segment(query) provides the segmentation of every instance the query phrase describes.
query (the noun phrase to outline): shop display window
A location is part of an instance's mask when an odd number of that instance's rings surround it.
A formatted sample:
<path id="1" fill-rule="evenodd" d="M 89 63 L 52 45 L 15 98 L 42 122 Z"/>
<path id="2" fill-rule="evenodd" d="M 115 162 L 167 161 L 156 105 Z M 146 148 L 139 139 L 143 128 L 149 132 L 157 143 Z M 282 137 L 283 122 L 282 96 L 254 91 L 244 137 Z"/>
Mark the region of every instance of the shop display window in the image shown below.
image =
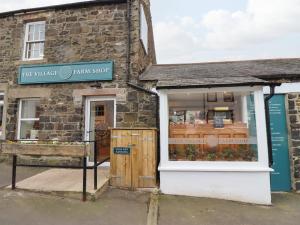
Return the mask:
<path id="1" fill-rule="evenodd" d="M 39 127 L 40 106 L 39 99 L 22 99 L 21 101 L 20 99 L 19 124 L 19 139 L 24 139 L 37 140 L 38 138 L 38 133 L 40 126 Z"/>
<path id="2" fill-rule="evenodd" d="M 253 92 L 219 92 L 217 93 L 206 93 L 172 94 L 168 95 L 169 103 L 169 160 L 174 161 L 257 161 L 257 148 L 256 121 L 254 101 L 254 96 Z"/>

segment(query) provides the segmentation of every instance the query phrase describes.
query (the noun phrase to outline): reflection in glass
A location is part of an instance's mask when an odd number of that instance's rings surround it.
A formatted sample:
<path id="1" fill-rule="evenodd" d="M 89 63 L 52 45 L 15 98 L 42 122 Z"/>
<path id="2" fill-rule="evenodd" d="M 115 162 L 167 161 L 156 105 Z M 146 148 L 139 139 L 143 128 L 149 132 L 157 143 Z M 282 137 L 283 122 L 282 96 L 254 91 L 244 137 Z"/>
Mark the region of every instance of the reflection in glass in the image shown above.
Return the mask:
<path id="1" fill-rule="evenodd" d="M 234 92 L 230 102 L 228 96 L 226 101 L 223 97 L 225 93 L 214 93 L 209 96 L 216 96 L 219 101 L 213 102 L 208 101 L 207 94 L 202 93 L 192 94 L 169 94 L 169 159 L 175 161 L 257 161 L 257 148 L 256 123 L 253 92 Z"/>
<path id="2" fill-rule="evenodd" d="M 38 118 L 39 116 L 39 108 L 40 102 L 39 104 L 39 99 L 34 99 L 30 100 L 23 100 L 22 102 L 21 117 L 22 119 L 29 118 Z"/>
<path id="3" fill-rule="evenodd" d="M 22 139 L 29 139 L 33 140 L 38 139 L 39 124 L 40 108 L 40 100 L 38 99 L 24 99 L 20 101 L 21 105 L 20 120 L 19 126 L 20 132 L 19 138 Z"/>
<path id="4" fill-rule="evenodd" d="M 20 128 L 20 139 L 28 139 L 33 140 L 38 139 L 39 123 L 39 121 L 21 121 Z"/>

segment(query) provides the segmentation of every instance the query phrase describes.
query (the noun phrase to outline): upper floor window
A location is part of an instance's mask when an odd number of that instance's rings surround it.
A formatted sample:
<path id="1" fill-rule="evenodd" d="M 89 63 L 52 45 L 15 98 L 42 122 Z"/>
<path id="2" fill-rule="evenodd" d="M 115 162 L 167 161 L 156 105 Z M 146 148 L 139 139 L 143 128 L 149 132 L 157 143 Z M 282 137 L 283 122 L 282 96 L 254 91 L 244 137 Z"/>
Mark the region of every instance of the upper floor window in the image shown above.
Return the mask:
<path id="1" fill-rule="evenodd" d="M 44 21 L 40 21 L 38 22 L 34 22 L 28 23 L 26 24 L 25 33 L 24 49 L 23 58 L 25 60 L 38 59 L 42 59 L 44 55 L 44 51 L 45 33 L 45 23 Z"/>
<path id="2" fill-rule="evenodd" d="M 144 46 L 146 53 L 148 52 L 148 24 L 146 18 L 145 12 L 142 4 L 141 3 L 140 9 L 140 13 L 141 19 L 140 17 L 141 22 L 140 37 Z"/>

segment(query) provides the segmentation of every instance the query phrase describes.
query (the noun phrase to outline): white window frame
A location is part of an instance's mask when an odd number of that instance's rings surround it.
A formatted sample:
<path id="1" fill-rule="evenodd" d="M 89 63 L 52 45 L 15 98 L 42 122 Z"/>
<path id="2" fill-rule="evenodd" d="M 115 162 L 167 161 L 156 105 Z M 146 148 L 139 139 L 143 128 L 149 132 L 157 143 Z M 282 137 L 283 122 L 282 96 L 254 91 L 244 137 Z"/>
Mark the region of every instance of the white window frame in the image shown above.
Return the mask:
<path id="1" fill-rule="evenodd" d="M 30 58 L 25 57 L 27 56 L 27 43 L 36 43 L 43 42 L 45 45 L 45 38 L 42 40 L 28 41 L 29 30 L 29 26 L 32 25 L 40 24 L 45 26 L 45 21 L 40 21 L 36 22 L 32 22 L 26 23 L 25 32 L 24 40 L 23 57 L 23 61 L 38 60 L 42 60 L 44 57 L 44 51 L 42 57 Z"/>
<path id="2" fill-rule="evenodd" d="M 2 104 L 3 109 L 2 122 L 2 134 L 0 135 L 0 139 L 4 139 L 5 135 L 5 123 L 4 119 L 5 121 L 5 115 L 4 117 L 5 111 L 5 93 L 4 91 L 0 91 L 0 95 L 2 96 L 3 94 L 3 100 L 0 100 L 0 107 Z"/>
<path id="3" fill-rule="evenodd" d="M 21 122 L 24 121 L 40 121 L 40 118 L 21 118 L 22 116 L 22 105 L 24 101 L 37 100 L 39 100 L 39 98 L 23 98 L 25 99 L 20 99 L 19 103 L 18 116 L 18 125 L 17 136 L 17 140 L 29 140 L 27 139 L 21 139 L 20 135 L 21 127 Z M 33 140 L 39 140 L 37 139 L 30 139 L 30 141 Z"/>
<path id="4" fill-rule="evenodd" d="M 161 155 L 159 170 L 162 171 L 242 171 L 246 172 L 255 171 L 273 171 L 269 168 L 268 161 L 268 156 L 267 137 L 266 130 L 265 111 L 263 87 L 258 86 L 252 87 L 233 87 L 229 88 L 193 89 L 166 89 L 158 90 L 160 101 L 160 133 Z M 169 108 L 168 95 L 174 93 L 202 93 L 223 92 L 226 91 L 237 92 L 250 91 L 254 91 L 254 101 L 256 117 L 256 121 L 258 154 L 258 161 L 252 162 L 247 162 L 239 161 L 241 162 L 223 161 L 169 161 L 169 133 L 168 129 L 169 125 Z"/>
<path id="5" fill-rule="evenodd" d="M 117 109 L 117 101 L 115 96 L 87 96 L 85 100 L 85 131 L 84 129 L 85 134 L 84 135 L 85 141 L 90 141 L 90 115 L 91 103 L 101 101 L 99 102 L 106 101 L 113 101 L 114 107 L 114 115 L 113 128 L 116 128 Z M 92 164 L 94 163 L 90 162 L 90 159 L 91 158 L 87 157 L 87 164 L 90 166 L 94 165 Z M 110 165 L 110 163 L 104 163 L 100 165 L 101 167 L 101 165 L 105 167 Z"/>

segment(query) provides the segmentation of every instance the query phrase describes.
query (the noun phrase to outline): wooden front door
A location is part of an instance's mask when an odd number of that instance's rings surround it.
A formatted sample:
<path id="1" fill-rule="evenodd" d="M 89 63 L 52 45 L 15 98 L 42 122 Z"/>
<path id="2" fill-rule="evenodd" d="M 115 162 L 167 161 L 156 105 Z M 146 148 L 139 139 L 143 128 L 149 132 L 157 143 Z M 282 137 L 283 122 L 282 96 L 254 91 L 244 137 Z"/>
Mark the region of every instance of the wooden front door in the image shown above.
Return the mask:
<path id="1" fill-rule="evenodd" d="M 93 98 L 89 100 L 87 105 L 88 109 L 87 117 L 88 121 L 88 141 L 97 141 L 91 144 L 92 148 L 91 156 L 89 159 L 90 163 L 94 161 L 94 145 L 96 142 L 96 146 L 97 162 L 101 162 L 105 160 L 108 161 L 110 154 L 110 132 L 109 128 L 114 127 L 114 100 L 104 100 L 102 101 Z"/>

